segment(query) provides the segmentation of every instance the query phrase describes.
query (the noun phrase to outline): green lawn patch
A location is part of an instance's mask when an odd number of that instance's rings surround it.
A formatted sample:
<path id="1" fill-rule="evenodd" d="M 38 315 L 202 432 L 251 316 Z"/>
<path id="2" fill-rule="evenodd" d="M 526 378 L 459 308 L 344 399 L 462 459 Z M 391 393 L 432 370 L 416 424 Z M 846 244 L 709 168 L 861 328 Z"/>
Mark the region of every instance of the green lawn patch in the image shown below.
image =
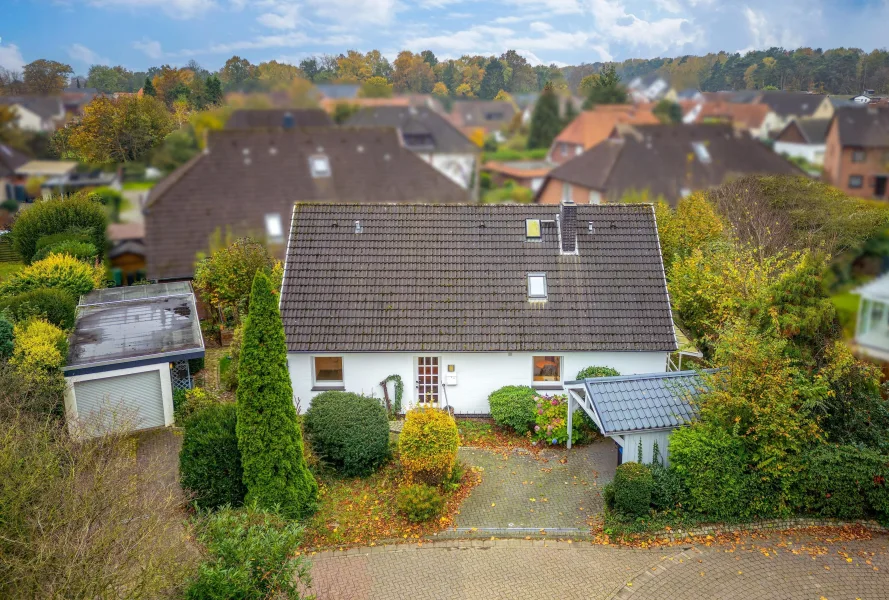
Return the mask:
<path id="1" fill-rule="evenodd" d="M 152 189 L 156 185 L 157 181 L 132 181 L 123 183 L 123 190 L 128 191 L 146 191 Z"/>

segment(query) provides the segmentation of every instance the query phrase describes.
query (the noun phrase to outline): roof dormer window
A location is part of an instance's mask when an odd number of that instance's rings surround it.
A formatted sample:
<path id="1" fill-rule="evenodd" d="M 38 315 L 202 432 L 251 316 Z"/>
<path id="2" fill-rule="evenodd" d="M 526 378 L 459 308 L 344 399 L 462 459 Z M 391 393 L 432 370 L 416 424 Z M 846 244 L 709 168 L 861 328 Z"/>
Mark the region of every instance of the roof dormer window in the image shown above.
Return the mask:
<path id="1" fill-rule="evenodd" d="M 692 142 L 692 146 L 695 154 L 698 160 L 703 164 L 710 164 L 712 160 L 711 156 L 704 142 Z"/>
<path id="2" fill-rule="evenodd" d="M 283 240 L 283 231 L 282 222 L 280 214 L 275 213 L 265 214 L 265 221 L 267 237 L 270 243 L 281 243 Z"/>
<path id="3" fill-rule="evenodd" d="M 314 155 L 309 158 L 310 171 L 313 178 L 317 178 L 330 177 L 332 173 L 330 163 L 328 157 L 325 155 Z"/>
<path id="4" fill-rule="evenodd" d="M 526 241 L 541 241 L 541 225 L 539 219 L 526 219 Z"/>
<path id="5" fill-rule="evenodd" d="M 547 297 L 547 290 L 546 273 L 528 273 L 528 296 L 530 301 L 535 301 L 539 302 L 546 301 Z"/>

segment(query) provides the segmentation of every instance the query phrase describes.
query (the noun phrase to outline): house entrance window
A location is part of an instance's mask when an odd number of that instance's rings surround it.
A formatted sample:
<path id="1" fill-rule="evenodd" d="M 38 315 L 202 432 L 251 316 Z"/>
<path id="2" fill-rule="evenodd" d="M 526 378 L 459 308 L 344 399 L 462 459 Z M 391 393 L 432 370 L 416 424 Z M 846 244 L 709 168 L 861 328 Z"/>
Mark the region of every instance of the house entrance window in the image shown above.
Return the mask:
<path id="1" fill-rule="evenodd" d="M 342 386 L 344 381 L 343 376 L 343 357 L 314 357 L 314 372 L 315 384 L 320 387 L 326 386 L 335 387 Z"/>
<path id="2" fill-rule="evenodd" d="M 438 357 L 422 356 L 417 358 L 417 386 L 418 402 L 437 404 L 439 400 L 439 386 L 440 380 L 439 361 Z"/>
<path id="3" fill-rule="evenodd" d="M 533 382 L 561 382 L 561 356 L 535 356 L 532 358 L 533 364 Z"/>

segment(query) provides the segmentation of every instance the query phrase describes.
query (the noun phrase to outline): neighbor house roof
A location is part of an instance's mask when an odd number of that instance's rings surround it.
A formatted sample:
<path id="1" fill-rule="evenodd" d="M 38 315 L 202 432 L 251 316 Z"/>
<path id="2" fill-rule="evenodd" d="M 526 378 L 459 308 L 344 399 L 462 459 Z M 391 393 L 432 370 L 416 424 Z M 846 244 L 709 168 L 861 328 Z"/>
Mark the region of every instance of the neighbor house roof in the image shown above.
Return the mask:
<path id="1" fill-rule="evenodd" d="M 348 99 L 357 98 L 360 88 L 360 84 L 315 84 L 315 88 L 324 98 L 333 99 Z"/>
<path id="2" fill-rule="evenodd" d="M 318 109 L 236 109 L 231 115 L 225 125 L 225 129 L 275 128 L 290 127 L 306 127 L 333 126 L 334 122 L 324 110 Z"/>
<path id="3" fill-rule="evenodd" d="M 14 174 L 16 170 L 32 159 L 9 145 L 4 144 L 0 144 L 0 178 L 4 177 L 8 177 Z"/>
<path id="4" fill-rule="evenodd" d="M 379 106 L 360 110 L 347 120 L 346 125 L 357 127 L 380 126 L 397 128 L 401 134 L 405 146 L 411 150 L 444 153 L 478 153 L 481 149 L 469 140 L 465 135 L 443 116 L 430 108 L 420 107 Z"/>
<path id="5" fill-rule="evenodd" d="M 768 105 L 773 112 L 782 117 L 796 116 L 801 117 L 812 116 L 821 105 L 827 96 L 820 94 L 811 94 L 803 92 L 766 91 L 761 94 L 758 101 L 759 103 Z"/>
<path id="6" fill-rule="evenodd" d="M 609 435 L 669 429 L 675 429 L 697 418 L 698 410 L 693 401 L 708 390 L 704 375 L 695 371 L 672 372 L 610 377 L 601 377 L 566 383 L 566 387 L 581 387 L 599 418 L 603 435 Z"/>
<path id="7" fill-rule="evenodd" d="M 53 160 L 31 160 L 16 169 L 16 174 L 27 176 L 58 176 L 65 175 L 72 172 L 79 164 L 75 161 Z"/>
<path id="8" fill-rule="evenodd" d="M 803 174 L 798 168 L 744 132 L 734 131 L 732 126 L 727 124 L 702 124 L 698 125 L 659 125 L 617 126 L 614 136 L 551 171 L 548 178 L 574 184 L 602 192 L 615 201 L 626 192 L 648 190 L 652 197 L 662 196 L 673 204 L 687 192 L 721 185 L 730 175 L 753 174 Z M 537 195 L 547 186 L 546 182 Z"/>
<path id="9" fill-rule="evenodd" d="M 57 96 L 10 96 L 6 97 L 0 96 L 0 104 L 9 106 L 18 105 L 23 107 L 45 120 L 63 116 L 64 112 L 61 99 Z"/>
<path id="10" fill-rule="evenodd" d="M 515 105 L 509 101 L 461 100 L 453 103 L 450 118 L 457 127 L 466 129 L 471 128 L 499 129 L 509 124 L 517 111 Z"/>
<path id="11" fill-rule="evenodd" d="M 703 103 L 695 121 L 701 123 L 714 119 L 727 119 L 736 125 L 746 129 L 759 129 L 762 125 L 771 110 L 770 106 L 766 104 L 754 104 L 721 102 L 707 102 Z"/>
<path id="12" fill-rule="evenodd" d="M 495 172 L 508 176 L 520 178 L 527 178 L 544 177 L 553 169 L 554 165 L 546 161 L 509 161 L 505 162 L 489 161 L 482 168 L 484 171 Z"/>
<path id="13" fill-rule="evenodd" d="M 203 357 L 204 346 L 193 292 L 188 282 L 178 282 L 97 290 L 82 297 L 79 304 L 73 332 L 70 337 L 67 361 L 63 370 L 67 376 L 154 363 Z"/>
<path id="14" fill-rule="evenodd" d="M 390 128 L 318 128 L 287 130 L 224 130 L 210 133 L 206 150 L 175 171 L 150 191 L 145 208 L 148 277 L 152 279 L 188 278 L 192 276 L 197 253 L 206 251 L 211 237 L 217 233 L 250 234 L 265 238 L 269 217 L 281 224 L 282 235 L 287 231 L 294 201 L 375 202 L 433 202 L 455 203 L 468 201 L 468 192 L 401 145 L 397 130 Z M 330 167 L 326 172 L 313 173 L 311 164 Z"/>
<path id="15" fill-rule="evenodd" d="M 804 140 L 804 143 L 816 145 L 821 144 L 825 144 L 826 140 L 827 132 L 831 119 L 802 118 L 795 118 L 777 135 L 776 140 L 780 140 L 792 130 L 800 139 Z"/>
<path id="16" fill-rule="evenodd" d="M 830 126 L 839 128 L 838 132 L 841 145 L 845 146 L 866 147 L 889 147 L 889 109 L 869 107 L 864 107 L 843 107 L 837 108 Z"/>
<path id="17" fill-rule="evenodd" d="M 675 351 L 676 343 L 652 205 L 576 205 L 576 217 L 554 205 L 358 205 L 298 203 L 295 210 L 281 295 L 281 312 L 290 352 L 394 352 L 446 351 L 461 352 L 556 351 Z M 545 273 L 547 290 L 546 301 L 528 301 L 528 273 Z M 541 235 L 539 242 L 526 239 L 527 219 L 540 219 Z M 561 254 L 561 239 L 576 231 L 577 253 Z"/>
<path id="18" fill-rule="evenodd" d="M 660 122 L 649 108 L 639 108 L 633 105 L 600 105 L 591 110 L 582 112 L 558 134 L 554 141 L 554 145 L 560 142 L 582 145 L 584 149 L 589 149 L 607 138 L 617 123 L 646 124 L 656 124 Z"/>

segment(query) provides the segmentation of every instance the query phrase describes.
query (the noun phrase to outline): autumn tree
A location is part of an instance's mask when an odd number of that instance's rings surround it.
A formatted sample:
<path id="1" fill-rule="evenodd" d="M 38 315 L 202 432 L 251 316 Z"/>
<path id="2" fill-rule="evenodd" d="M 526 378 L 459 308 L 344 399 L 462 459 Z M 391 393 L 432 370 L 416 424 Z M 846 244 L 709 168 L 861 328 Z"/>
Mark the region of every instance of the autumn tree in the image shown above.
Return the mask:
<path id="1" fill-rule="evenodd" d="M 392 84 L 389 84 L 385 78 L 381 77 L 371 77 L 362 83 L 359 93 L 359 97 L 370 98 L 388 98 L 392 96 Z"/>
<path id="2" fill-rule="evenodd" d="M 220 72 L 219 77 L 223 84 L 226 90 L 237 90 L 244 91 L 250 87 L 256 76 L 256 67 L 247 60 L 238 56 L 231 56 L 225 63 Z"/>
<path id="3" fill-rule="evenodd" d="M 89 69 L 87 77 L 87 86 L 96 89 L 101 92 L 110 93 L 124 91 L 129 91 L 129 84 L 133 74 L 132 72 L 119 65 L 113 67 L 102 65 L 92 65 Z"/>
<path id="4" fill-rule="evenodd" d="M 435 81 L 434 73 L 431 66 L 423 60 L 423 56 L 407 51 L 402 51 L 394 62 L 394 71 L 392 77 L 395 92 L 402 93 L 406 92 L 421 93 L 428 93 L 432 91 Z"/>
<path id="5" fill-rule="evenodd" d="M 429 64 L 433 69 L 437 65 L 439 61 L 435 55 L 432 51 L 427 49 L 421 52 L 420 54 L 425 62 Z"/>
<path id="6" fill-rule="evenodd" d="M 173 120 L 163 103 L 148 94 L 141 97 L 124 97 L 116 99 L 100 96 L 85 106 L 81 121 L 66 126 L 67 149 L 81 161 L 96 164 L 129 162 L 142 159 L 152 149 L 157 146 L 174 127 Z"/>
<path id="7" fill-rule="evenodd" d="M 48 95 L 60 93 L 68 84 L 68 77 L 73 74 L 73 69 L 69 65 L 54 61 L 44 59 L 40 59 L 27 64 L 23 68 L 24 83 L 29 93 L 37 95 Z"/>
<path id="8" fill-rule="evenodd" d="M 526 93 L 538 90 L 536 74 L 533 69 L 524 57 L 514 50 L 509 50 L 500 56 L 500 60 L 506 67 L 504 72 L 506 76 L 506 90 L 512 93 Z"/>
<path id="9" fill-rule="evenodd" d="M 243 480 L 247 489 L 246 503 L 256 502 L 259 507 L 276 510 L 288 518 L 302 518 L 311 514 L 317 505 L 318 485 L 307 467 L 303 452 L 303 440 L 296 412 L 288 367 L 285 334 L 278 307 L 278 298 L 267 275 L 259 271 L 254 278 L 250 299 L 250 311 L 245 323 L 238 369 L 237 405 L 238 409 L 236 430 L 243 468 Z"/>
<path id="10" fill-rule="evenodd" d="M 301 76 L 301 72 L 298 67 L 288 64 L 278 62 L 274 60 L 261 63 L 256 67 L 256 76 L 259 82 L 265 89 L 274 90 L 279 90 L 286 89 L 293 80 Z"/>
<path id="11" fill-rule="evenodd" d="M 669 124 L 677 124 L 682 122 L 682 110 L 679 104 L 666 99 L 662 99 L 655 106 L 652 112 L 662 123 Z"/>
<path id="12" fill-rule="evenodd" d="M 528 148 L 547 148 L 551 145 L 554 138 L 558 135 L 562 128 L 562 121 L 559 114 L 559 100 L 551 84 L 548 83 L 539 97 L 532 114 L 528 143 Z"/>
<path id="13" fill-rule="evenodd" d="M 590 90 L 584 103 L 584 109 L 588 110 L 599 104 L 623 104 L 627 103 L 628 99 L 627 91 L 621 83 L 621 77 L 616 73 L 616 69 L 614 64 L 607 65 L 594 81 L 590 85 Z"/>

